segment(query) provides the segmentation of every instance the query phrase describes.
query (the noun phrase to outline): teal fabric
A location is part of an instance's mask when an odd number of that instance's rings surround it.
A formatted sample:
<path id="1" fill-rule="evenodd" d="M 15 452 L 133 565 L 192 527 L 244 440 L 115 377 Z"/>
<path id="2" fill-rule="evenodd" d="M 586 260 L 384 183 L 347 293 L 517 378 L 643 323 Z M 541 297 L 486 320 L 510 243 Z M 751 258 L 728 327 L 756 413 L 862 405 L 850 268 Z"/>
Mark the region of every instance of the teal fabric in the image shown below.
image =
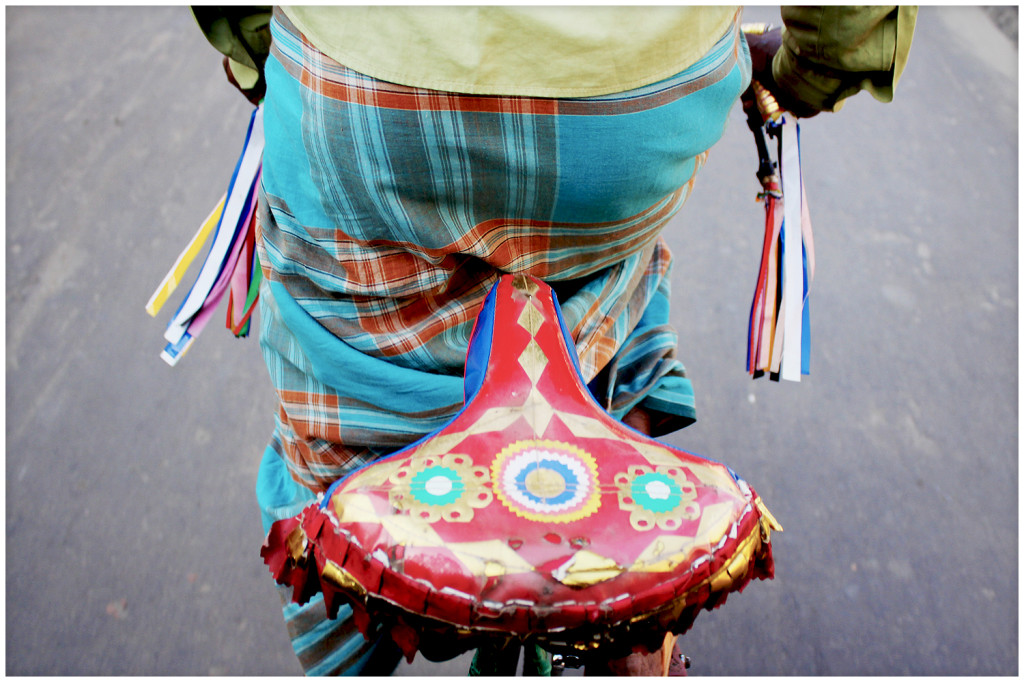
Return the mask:
<path id="1" fill-rule="evenodd" d="M 299 485 L 293 480 L 283 459 L 271 444 L 264 451 L 257 477 L 256 490 L 257 501 L 260 511 L 264 534 L 269 533 L 271 526 L 275 521 L 295 516 L 306 506 L 315 499 L 315 495 L 308 488 Z"/>
<path id="2" fill-rule="evenodd" d="M 463 377 L 438 375 L 406 368 L 359 352 L 329 332 L 300 306 L 278 281 L 269 284 L 280 321 L 291 333 L 302 340 L 302 349 L 308 360 L 313 374 L 323 383 L 335 387 L 340 395 L 368 401 L 390 412 L 404 413 L 421 412 L 439 406 L 460 405 L 463 401 Z"/>

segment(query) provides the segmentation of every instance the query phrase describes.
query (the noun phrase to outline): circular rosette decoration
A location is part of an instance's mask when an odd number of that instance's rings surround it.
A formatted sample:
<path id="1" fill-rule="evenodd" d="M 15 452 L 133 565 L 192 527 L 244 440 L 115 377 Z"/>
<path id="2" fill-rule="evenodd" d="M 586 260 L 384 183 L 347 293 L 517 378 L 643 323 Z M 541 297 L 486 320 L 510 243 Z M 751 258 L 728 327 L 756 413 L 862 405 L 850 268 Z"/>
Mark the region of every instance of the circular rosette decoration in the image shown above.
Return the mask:
<path id="1" fill-rule="evenodd" d="M 441 520 L 456 523 L 464 523 L 473 520 L 474 510 L 486 507 L 493 499 L 493 493 L 483 487 L 490 484 L 487 467 L 473 466 L 471 458 L 458 454 L 450 454 L 442 457 L 428 457 L 410 460 L 389 476 L 389 480 L 393 485 L 389 492 L 391 502 L 396 510 L 406 512 L 424 522 L 431 523 Z"/>
<path id="2" fill-rule="evenodd" d="M 565 523 L 582 519 L 594 513 L 600 505 L 597 465 L 593 457 L 580 448 L 567 443 L 544 440 L 524 440 L 513 443 L 500 452 L 491 466 L 492 477 L 495 482 L 498 497 L 507 508 L 518 516 L 531 521 L 551 523 Z"/>
<path id="3" fill-rule="evenodd" d="M 667 531 L 677 530 L 684 521 L 694 521 L 700 517 L 700 507 L 697 501 L 696 485 L 686 477 L 683 467 L 658 467 L 654 469 L 648 466 L 637 465 L 630 467 L 628 473 L 621 473 L 615 477 L 620 508 L 630 512 L 630 525 L 638 531 L 646 531 L 655 527 Z"/>

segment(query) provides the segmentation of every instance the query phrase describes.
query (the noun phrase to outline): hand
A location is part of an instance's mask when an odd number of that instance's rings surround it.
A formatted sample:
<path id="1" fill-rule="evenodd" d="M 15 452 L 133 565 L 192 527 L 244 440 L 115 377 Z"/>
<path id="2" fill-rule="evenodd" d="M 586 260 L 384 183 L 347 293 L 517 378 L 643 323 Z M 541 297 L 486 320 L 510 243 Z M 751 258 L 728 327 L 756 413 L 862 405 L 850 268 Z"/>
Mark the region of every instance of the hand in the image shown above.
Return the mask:
<path id="1" fill-rule="evenodd" d="M 782 28 L 774 28 L 761 34 L 751 33 L 744 34 L 750 50 L 752 69 L 752 78 L 766 88 L 775 98 L 781 108 L 791 113 L 798 118 L 808 118 L 819 114 L 820 110 L 809 106 L 793 97 L 776 83 L 772 70 L 772 64 L 774 56 L 782 46 Z M 753 95 L 749 90 L 745 97 Z"/>
<path id="2" fill-rule="evenodd" d="M 266 85 L 262 78 L 258 81 L 256 86 L 248 90 L 244 89 L 239 85 L 232 72 L 229 65 L 229 59 L 226 55 L 222 61 L 223 67 L 227 76 L 228 81 L 242 93 L 251 104 L 258 106 L 265 93 Z"/>

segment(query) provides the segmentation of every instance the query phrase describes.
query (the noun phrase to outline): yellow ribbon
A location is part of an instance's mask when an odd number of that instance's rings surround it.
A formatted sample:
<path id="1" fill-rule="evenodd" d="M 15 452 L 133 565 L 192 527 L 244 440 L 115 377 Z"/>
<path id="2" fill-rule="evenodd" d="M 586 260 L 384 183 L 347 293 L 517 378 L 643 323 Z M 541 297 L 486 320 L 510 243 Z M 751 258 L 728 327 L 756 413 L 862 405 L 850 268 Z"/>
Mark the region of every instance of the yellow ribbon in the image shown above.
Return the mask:
<path id="1" fill-rule="evenodd" d="M 210 233 L 218 223 L 224 208 L 226 199 L 225 195 L 205 220 L 190 242 L 178 257 L 174 264 L 154 293 L 146 305 L 146 310 L 151 316 L 155 317 L 171 294 L 176 288 L 192 262 L 201 249 Z"/>

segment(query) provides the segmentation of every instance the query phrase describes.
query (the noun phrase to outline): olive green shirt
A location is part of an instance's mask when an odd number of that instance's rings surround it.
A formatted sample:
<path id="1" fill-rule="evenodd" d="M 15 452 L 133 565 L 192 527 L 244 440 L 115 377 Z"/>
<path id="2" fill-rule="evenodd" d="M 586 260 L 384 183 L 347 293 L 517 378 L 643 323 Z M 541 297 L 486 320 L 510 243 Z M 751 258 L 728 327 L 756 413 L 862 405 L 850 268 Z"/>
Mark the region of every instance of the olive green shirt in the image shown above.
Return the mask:
<path id="1" fill-rule="evenodd" d="M 469 93 L 554 97 L 590 96 L 624 91 L 661 80 L 692 66 L 725 32 L 735 19 L 736 6 L 567 6 L 344 6 L 283 7 L 288 17 L 318 49 L 345 66 L 379 79 L 416 87 Z M 881 101 L 890 101 L 907 59 L 916 19 L 916 7 L 874 6 L 782 6 L 783 44 L 772 63 L 776 83 L 801 101 L 817 109 L 837 110 L 846 98 L 864 89 Z M 269 47 L 270 8 L 198 6 L 192 9 L 202 30 L 217 49 L 230 58 L 232 71 L 243 89 L 256 85 Z"/>
<path id="2" fill-rule="evenodd" d="M 463 93 L 539 97 L 587 97 L 627 91 L 671 77 L 699 61 L 736 21 L 738 6 L 442 6 L 339 6 L 283 7 L 285 14 L 313 45 L 332 59 L 354 70 L 381 80 L 422 88 Z"/>
<path id="3" fill-rule="evenodd" d="M 812 6 L 804 7 L 782 6 L 782 17 L 784 22 L 783 45 L 774 58 L 772 69 L 776 82 L 802 102 L 817 109 L 835 111 L 841 107 L 842 100 L 862 90 L 869 91 L 878 101 L 887 102 L 892 100 L 895 88 L 907 61 L 916 21 L 917 6 Z"/>

